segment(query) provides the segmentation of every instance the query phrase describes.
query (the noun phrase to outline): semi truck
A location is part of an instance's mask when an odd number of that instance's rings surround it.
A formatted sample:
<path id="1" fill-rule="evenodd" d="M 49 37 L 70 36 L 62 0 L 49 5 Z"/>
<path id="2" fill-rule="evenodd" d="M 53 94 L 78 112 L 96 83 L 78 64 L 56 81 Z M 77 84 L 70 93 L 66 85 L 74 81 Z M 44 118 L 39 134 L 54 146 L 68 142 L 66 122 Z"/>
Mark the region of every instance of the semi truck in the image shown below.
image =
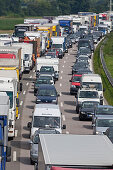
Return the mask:
<path id="1" fill-rule="evenodd" d="M 8 96 L 4 94 L 0 94 L 0 168 L 1 170 L 5 170 L 6 168 L 6 162 L 11 161 L 10 157 L 11 155 L 11 147 L 8 146 L 8 124 L 9 108 L 9 98 Z"/>
<path id="2" fill-rule="evenodd" d="M 60 168 L 68 168 L 65 170 L 71 169 L 69 168 L 76 169 L 107 169 L 112 168 L 113 170 L 113 145 L 106 135 L 75 135 L 59 134 L 55 135 L 51 134 L 41 134 L 39 135 L 38 154 L 38 170 L 50 170 L 55 166 L 59 168 L 58 170 L 60 170 Z"/>
<path id="3" fill-rule="evenodd" d="M 23 64 L 22 62 L 23 68 L 23 72 L 27 71 L 28 73 L 33 67 L 33 63 L 32 59 L 33 51 L 33 44 L 23 43 L 12 43 L 12 45 L 10 46 L 15 47 L 20 47 L 21 49 L 21 56 L 22 60 Z"/>
<path id="4" fill-rule="evenodd" d="M 59 20 L 59 22 L 60 26 L 64 28 L 64 32 L 69 33 L 67 34 L 71 34 L 73 31 L 73 29 L 72 20 Z"/>

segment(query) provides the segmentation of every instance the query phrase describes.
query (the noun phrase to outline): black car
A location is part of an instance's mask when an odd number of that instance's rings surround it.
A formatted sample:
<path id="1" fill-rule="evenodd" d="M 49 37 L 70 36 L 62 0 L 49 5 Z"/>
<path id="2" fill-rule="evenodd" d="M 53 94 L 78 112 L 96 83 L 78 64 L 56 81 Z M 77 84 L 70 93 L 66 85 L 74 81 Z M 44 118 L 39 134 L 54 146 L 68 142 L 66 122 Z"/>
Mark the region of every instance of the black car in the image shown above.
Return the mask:
<path id="1" fill-rule="evenodd" d="M 92 101 L 84 101 L 84 103 L 83 101 L 79 111 L 79 120 L 82 120 L 91 119 L 93 114 L 94 114 L 95 107 L 100 104 L 98 103 L 100 102 Z"/>
<path id="2" fill-rule="evenodd" d="M 84 68 L 89 68 L 89 64 L 88 61 L 79 61 L 81 62 L 76 62 L 72 68 L 72 74 L 73 74 L 77 73 L 79 69 L 83 68 L 86 69 Z"/>
<path id="3" fill-rule="evenodd" d="M 90 48 L 86 47 L 80 47 L 77 54 L 77 58 L 81 55 L 87 55 L 90 59 L 92 55 Z"/>
<path id="4" fill-rule="evenodd" d="M 43 84 L 52 84 L 51 80 L 47 78 L 40 78 L 36 79 L 36 80 L 34 84 L 34 95 L 36 95 L 38 90 L 39 86 Z"/>

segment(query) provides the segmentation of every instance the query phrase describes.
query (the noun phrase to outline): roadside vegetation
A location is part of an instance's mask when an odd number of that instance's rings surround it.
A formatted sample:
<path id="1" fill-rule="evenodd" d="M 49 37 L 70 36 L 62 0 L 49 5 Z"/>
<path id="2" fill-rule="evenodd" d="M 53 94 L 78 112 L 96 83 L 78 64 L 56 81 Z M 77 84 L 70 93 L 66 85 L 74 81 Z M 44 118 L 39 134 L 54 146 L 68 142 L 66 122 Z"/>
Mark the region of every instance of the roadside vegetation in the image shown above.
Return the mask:
<path id="1" fill-rule="evenodd" d="M 104 48 L 103 48 L 105 59 L 109 71 L 112 70 L 113 70 L 113 50 L 112 53 L 112 57 L 111 59 L 111 55 L 108 55 L 112 52 L 110 52 L 110 48 L 111 48 L 109 44 L 106 47 L 106 43 L 110 42 L 108 43 L 113 44 L 113 40 L 112 40 L 111 36 L 113 36 L 113 34 L 112 32 L 111 34 L 107 36 L 108 39 L 105 44 L 103 42 L 103 41 L 99 44 L 94 53 L 93 62 L 94 72 L 100 75 L 102 79 L 104 90 L 105 88 L 104 95 L 104 96 L 107 101 L 109 105 L 113 105 L 113 88 L 109 82 L 103 69 L 100 58 L 100 49 L 101 45 L 104 45 Z M 106 51 L 106 56 L 105 54 Z M 112 72 L 113 74 L 113 71 Z"/>

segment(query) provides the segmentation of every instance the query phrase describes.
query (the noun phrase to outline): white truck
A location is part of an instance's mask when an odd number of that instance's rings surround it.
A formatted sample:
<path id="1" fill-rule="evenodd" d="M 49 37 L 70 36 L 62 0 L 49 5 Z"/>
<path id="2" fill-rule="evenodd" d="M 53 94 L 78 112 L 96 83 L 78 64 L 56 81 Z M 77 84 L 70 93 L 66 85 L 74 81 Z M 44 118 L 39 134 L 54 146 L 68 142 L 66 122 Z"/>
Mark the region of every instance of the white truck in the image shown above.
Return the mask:
<path id="1" fill-rule="evenodd" d="M 83 74 L 81 80 L 81 87 L 86 87 L 90 88 L 91 87 L 92 89 L 92 84 L 96 90 L 98 90 L 99 95 L 100 99 L 100 104 L 103 104 L 103 86 L 101 76 L 98 74 Z"/>
<path id="2" fill-rule="evenodd" d="M 66 49 L 66 47 L 65 42 L 66 44 L 65 40 L 66 42 L 66 37 L 64 36 L 56 36 L 58 37 L 53 36 L 52 38 L 51 36 L 52 48 L 60 49 L 59 48 L 62 50 L 64 56 L 64 54 Z"/>
<path id="3" fill-rule="evenodd" d="M 32 57 L 33 51 L 33 44 L 27 43 L 12 43 L 12 45 L 10 46 L 15 47 L 20 47 L 22 49 L 21 52 L 21 59 L 23 63 L 22 62 L 23 67 L 23 71 L 28 71 L 29 72 L 33 67 Z"/>
<path id="4" fill-rule="evenodd" d="M 34 135 L 35 131 L 39 129 L 40 128 L 51 128 L 56 130 L 60 133 L 62 133 L 62 128 L 65 129 L 66 127 L 66 125 L 63 125 L 63 128 L 62 125 L 62 114 L 58 105 L 54 104 L 36 104 L 34 110 L 32 122 L 28 122 L 28 127 L 31 128 L 31 139 L 33 135 Z"/>
<path id="5" fill-rule="evenodd" d="M 44 56 L 46 57 L 37 58 L 36 63 L 36 74 L 39 72 L 41 67 L 44 66 L 53 66 L 54 68 L 55 74 L 56 72 L 57 80 L 59 76 L 59 58 L 52 58 L 48 56 Z"/>
<path id="6" fill-rule="evenodd" d="M 38 162 L 37 169 L 35 170 L 60 170 L 65 169 L 70 170 L 83 169 L 81 170 L 90 169 L 103 169 L 112 168 L 113 152 L 113 145 L 106 135 L 76 135 L 56 134 L 58 135 L 52 134 L 39 134 L 39 142 L 37 148 L 38 146 Z"/>

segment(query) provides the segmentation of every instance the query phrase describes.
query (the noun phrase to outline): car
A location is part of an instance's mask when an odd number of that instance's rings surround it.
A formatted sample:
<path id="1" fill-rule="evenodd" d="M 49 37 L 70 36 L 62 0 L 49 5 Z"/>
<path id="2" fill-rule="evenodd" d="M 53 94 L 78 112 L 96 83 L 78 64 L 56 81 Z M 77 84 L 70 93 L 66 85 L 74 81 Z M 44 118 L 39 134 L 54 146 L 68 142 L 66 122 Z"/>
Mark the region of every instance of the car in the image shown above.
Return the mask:
<path id="1" fill-rule="evenodd" d="M 89 69 L 91 68 L 86 67 L 84 68 L 79 68 L 76 73 L 77 74 L 82 74 L 80 75 L 85 74 L 91 74 L 93 72 Z"/>
<path id="2" fill-rule="evenodd" d="M 98 91 L 95 89 L 81 88 L 83 89 L 79 89 L 77 94 L 76 103 L 76 113 L 79 113 L 79 110 L 82 105 L 83 102 L 86 101 L 90 101 L 99 102 L 100 104 L 100 100 Z"/>
<path id="3" fill-rule="evenodd" d="M 40 73 L 39 78 L 51 80 L 50 81 L 53 86 L 55 84 L 55 80 L 53 79 L 52 75 L 48 74 L 41 74 Z"/>
<path id="4" fill-rule="evenodd" d="M 79 55 L 78 59 L 77 57 L 76 60 L 78 62 L 87 61 L 89 64 L 90 61 L 88 56 L 86 55 Z"/>
<path id="5" fill-rule="evenodd" d="M 58 53 L 58 58 L 62 59 L 63 57 L 63 51 L 59 48 L 60 49 L 56 49 L 56 50 Z"/>
<path id="6" fill-rule="evenodd" d="M 89 64 L 88 61 L 81 61 L 77 62 L 73 65 L 72 70 L 72 74 L 76 74 L 77 73 L 79 69 L 84 68 L 89 68 Z"/>
<path id="7" fill-rule="evenodd" d="M 104 132 L 104 136 L 105 135 L 109 138 L 112 143 L 113 143 L 113 127 L 111 127 L 107 128 L 108 129 Z"/>
<path id="8" fill-rule="evenodd" d="M 33 135 L 31 140 L 30 141 L 30 161 L 32 165 L 39 162 L 37 162 L 38 160 L 38 148 L 39 138 L 39 134 L 60 134 L 60 132 L 54 129 L 50 128 L 39 128 L 39 129 L 35 131 L 34 135 Z"/>
<path id="9" fill-rule="evenodd" d="M 112 117 L 113 113 L 113 106 L 107 105 L 100 105 L 96 107 L 94 111 L 94 114 L 92 118 L 92 127 L 94 125 L 96 117 L 99 116 L 97 117 L 101 116 L 105 116 L 109 115 L 107 116 L 111 115 Z"/>
<path id="10" fill-rule="evenodd" d="M 101 115 L 103 116 L 97 116 L 95 120 L 95 123 L 93 125 L 93 134 L 96 135 L 100 135 L 104 134 L 106 130 L 110 127 L 113 127 L 113 114 L 112 116 L 110 115 L 103 115 L 105 116 Z"/>
<path id="11" fill-rule="evenodd" d="M 50 79 L 43 77 L 44 78 L 40 78 L 36 79 L 35 83 L 34 84 L 34 95 L 36 95 L 38 90 L 39 86 L 43 84 L 52 84 L 52 81 Z"/>
<path id="12" fill-rule="evenodd" d="M 79 112 L 79 120 L 83 120 L 92 119 L 93 113 L 94 115 L 94 110 L 97 105 L 99 105 L 99 102 L 93 101 L 84 101 L 84 103 L 83 101 L 80 109 Z"/>
<path id="13" fill-rule="evenodd" d="M 77 95 L 78 90 L 80 87 L 80 83 L 82 75 L 76 74 L 74 74 L 71 79 L 70 82 L 71 82 L 70 87 L 70 94 L 73 94 Z"/>
<path id="14" fill-rule="evenodd" d="M 79 57 L 81 55 L 87 55 L 90 59 L 92 55 L 90 48 L 86 47 L 80 47 L 77 53 L 77 57 Z"/>
<path id="15" fill-rule="evenodd" d="M 40 74 L 44 74 L 47 75 L 45 74 L 49 75 L 48 74 L 52 76 L 55 82 L 57 78 L 56 75 L 56 73 L 53 66 L 43 66 L 39 69 L 41 70 L 37 73 L 37 77 L 41 76 L 40 75 Z"/>
<path id="16" fill-rule="evenodd" d="M 38 89 L 38 91 L 36 95 L 36 104 L 45 103 L 58 104 L 58 98 L 59 94 L 58 94 L 54 85 L 46 84 L 42 84 L 44 85 L 40 85 Z"/>

